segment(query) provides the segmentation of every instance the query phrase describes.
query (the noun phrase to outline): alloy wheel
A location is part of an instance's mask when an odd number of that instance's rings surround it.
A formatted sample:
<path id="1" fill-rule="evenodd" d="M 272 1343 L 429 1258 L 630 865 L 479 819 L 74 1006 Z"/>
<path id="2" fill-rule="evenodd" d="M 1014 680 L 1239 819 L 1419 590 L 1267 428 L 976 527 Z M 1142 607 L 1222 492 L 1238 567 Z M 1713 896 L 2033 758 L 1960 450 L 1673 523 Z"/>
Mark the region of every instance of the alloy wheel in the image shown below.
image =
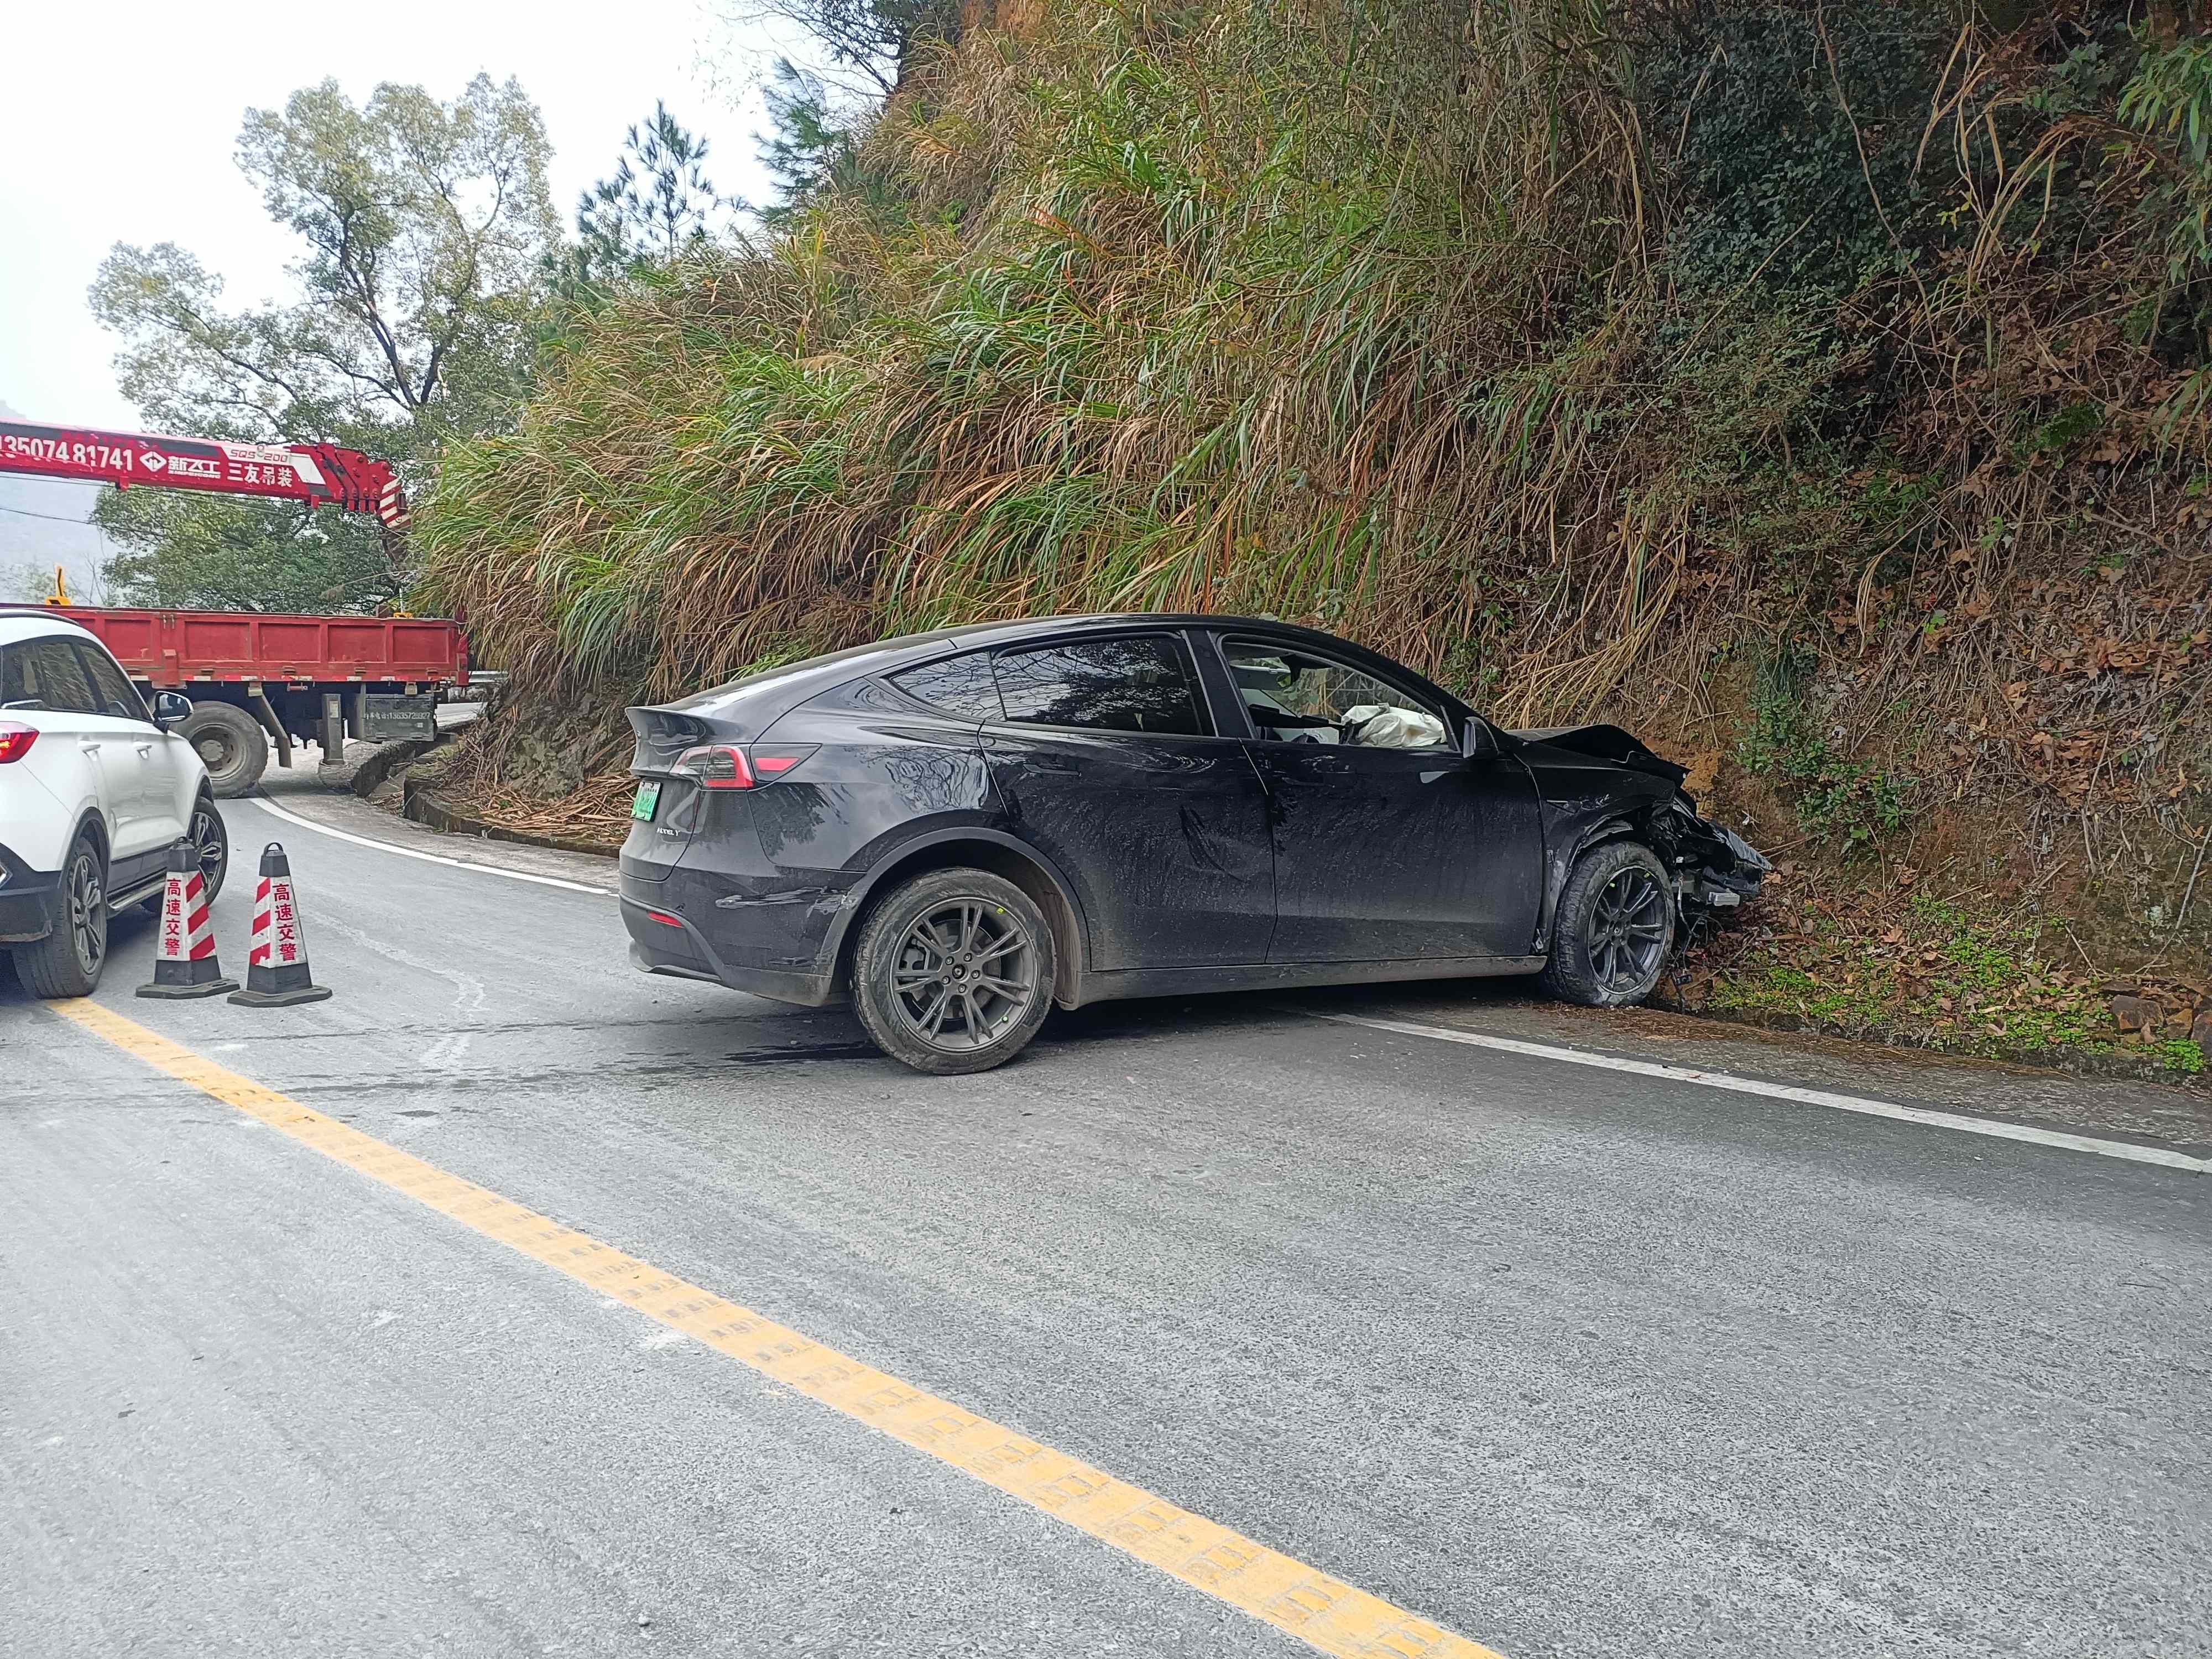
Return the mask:
<path id="1" fill-rule="evenodd" d="M 893 970 L 894 1002 L 902 1021 L 926 1043 L 945 1051 L 984 1048 L 1013 1028 L 1038 994 L 1038 954 L 1016 918 L 988 900 L 963 896 L 939 903 L 911 923 L 900 944 Z"/>
<path id="2" fill-rule="evenodd" d="M 219 883 L 227 855 L 227 846 L 222 827 L 211 807 L 203 805 L 196 808 L 190 822 L 188 839 L 194 849 L 196 860 L 207 890 L 212 893 Z"/>
<path id="3" fill-rule="evenodd" d="M 97 861 L 89 853 L 81 853 L 70 866 L 67 884 L 68 924 L 78 964 L 87 976 L 96 976 L 106 955 L 107 936 L 106 899 Z"/>
<path id="4" fill-rule="evenodd" d="M 1609 990 L 1638 989 L 1656 975 L 1667 943 L 1667 896 L 1650 871 L 1633 864 L 1617 872 L 1598 895 L 1588 940 L 1591 964 L 1601 983 Z"/>

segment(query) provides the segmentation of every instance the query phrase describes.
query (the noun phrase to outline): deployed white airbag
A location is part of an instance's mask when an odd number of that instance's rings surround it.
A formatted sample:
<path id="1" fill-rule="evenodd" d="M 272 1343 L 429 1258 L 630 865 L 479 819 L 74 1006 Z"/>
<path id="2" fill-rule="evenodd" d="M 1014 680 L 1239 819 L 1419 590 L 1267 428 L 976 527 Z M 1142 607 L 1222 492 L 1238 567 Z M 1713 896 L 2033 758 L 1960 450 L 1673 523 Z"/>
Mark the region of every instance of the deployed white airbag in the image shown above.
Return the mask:
<path id="1" fill-rule="evenodd" d="M 1397 706 L 1361 704 L 1346 711 L 1342 722 L 1352 743 L 1359 746 L 1401 749 L 1423 749 L 1446 746 L 1448 740 L 1446 726 L 1439 718 L 1424 712 Z"/>

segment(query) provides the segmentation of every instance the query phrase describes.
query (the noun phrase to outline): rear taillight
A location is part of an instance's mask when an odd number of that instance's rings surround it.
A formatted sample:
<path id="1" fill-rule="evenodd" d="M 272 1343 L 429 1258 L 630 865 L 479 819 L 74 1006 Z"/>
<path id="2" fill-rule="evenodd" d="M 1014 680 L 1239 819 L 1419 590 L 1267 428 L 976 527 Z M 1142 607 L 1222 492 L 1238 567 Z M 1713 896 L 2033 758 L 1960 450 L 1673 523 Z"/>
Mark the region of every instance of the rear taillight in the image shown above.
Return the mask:
<path id="1" fill-rule="evenodd" d="M 37 729 L 13 722 L 0 722 L 0 765 L 19 761 L 29 752 L 39 734 Z"/>
<path id="2" fill-rule="evenodd" d="M 710 744 L 690 748 L 678 756 L 672 769 L 677 775 L 692 779 L 704 790 L 748 790 L 766 786 L 790 772 L 813 753 L 818 745 Z"/>
<path id="3" fill-rule="evenodd" d="M 757 782 L 744 750 L 735 745 L 716 744 L 690 748 L 678 756 L 672 769 L 678 775 L 690 778 L 705 790 L 752 789 Z"/>

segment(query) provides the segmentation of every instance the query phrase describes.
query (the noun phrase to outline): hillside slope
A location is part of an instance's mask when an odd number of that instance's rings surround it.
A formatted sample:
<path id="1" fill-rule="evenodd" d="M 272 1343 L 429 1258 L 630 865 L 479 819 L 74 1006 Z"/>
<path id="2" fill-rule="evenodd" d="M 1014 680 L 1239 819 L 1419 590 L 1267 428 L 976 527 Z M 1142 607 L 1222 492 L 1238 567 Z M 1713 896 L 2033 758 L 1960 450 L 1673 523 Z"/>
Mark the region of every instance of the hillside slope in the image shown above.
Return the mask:
<path id="1" fill-rule="evenodd" d="M 2212 722 L 2207 321 L 2212 321 L 2212 54 L 2130 27 L 2122 8 L 2045 9 L 2000 36 L 1914 5 L 1517 3 L 1476 9 L 1401 1 L 1170 4 L 1023 6 L 1020 33 L 979 28 L 902 76 L 854 173 L 771 241 L 665 269 L 571 325 L 519 430 L 449 453 L 423 519 L 429 601 L 464 608 L 486 657 L 514 671 L 516 697 L 463 762 L 489 811 L 605 812 L 627 756 L 619 706 L 888 631 L 988 616 L 1153 607 L 1271 613 L 1339 630 L 1419 665 L 1513 725 L 1616 720 L 1692 765 L 1696 787 L 1785 861 L 1772 902 L 1691 958 L 1688 995 L 1972 1047 L 2103 1046 L 2118 1040 L 2108 998 L 2142 994 L 2154 1054 L 2185 1066 L 2212 931 Z"/>

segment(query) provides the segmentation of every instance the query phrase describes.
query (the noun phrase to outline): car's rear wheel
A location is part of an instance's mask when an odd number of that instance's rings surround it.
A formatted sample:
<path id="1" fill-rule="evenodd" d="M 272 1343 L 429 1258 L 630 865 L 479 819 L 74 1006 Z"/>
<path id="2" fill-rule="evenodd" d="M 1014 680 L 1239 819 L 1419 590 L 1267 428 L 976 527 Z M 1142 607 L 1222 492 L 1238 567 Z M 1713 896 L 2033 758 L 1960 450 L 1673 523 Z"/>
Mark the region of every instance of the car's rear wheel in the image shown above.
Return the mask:
<path id="1" fill-rule="evenodd" d="M 107 954 L 109 918 L 106 901 L 106 861 L 92 836 L 82 833 L 71 846 L 64 866 L 50 912 L 51 929 L 43 940 L 15 947 L 14 960 L 19 979 L 32 994 L 43 1000 L 86 996 L 97 988 Z"/>
<path id="2" fill-rule="evenodd" d="M 1673 949 L 1675 908 L 1672 883 L 1656 854 L 1638 842 L 1621 840 L 1595 848 L 1577 861 L 1563 890 L 1554 921 L 1553 950 L 1542 978 L 1548 990 L 1563 1000 L 1590 1006 L 1626 1006 L 1642 1002 L 1657 985 Z"/>
<path id="3" fill-rule="evenodd" d="M 253 716 L 234 705 L 218 702 L 205 702 L 196 704 L 191 714 L 178 724 L 177 730 L 192 745 L 205 768 L 211 789 L 217 798 L 235 798 L 246 794 L 260 781 L 270 759 L 267 736 Z"/>
<path id="4" fill-rule="evenodd" d="M 852 965 L 854 1008 L 871 1039 L 888 1054 L 916 1069 L 936 1074 L 970 1073 L 1000 1066 L 1022 1050 L 1036 1034 L 1049 1009 L 1055 972 L 1054 944 L 1049 925 L 1034 902 L 1013 883 L 985 870 L 958 868 L 926 872 L 898 885 L 874 904 L 863 921 Z"/>

